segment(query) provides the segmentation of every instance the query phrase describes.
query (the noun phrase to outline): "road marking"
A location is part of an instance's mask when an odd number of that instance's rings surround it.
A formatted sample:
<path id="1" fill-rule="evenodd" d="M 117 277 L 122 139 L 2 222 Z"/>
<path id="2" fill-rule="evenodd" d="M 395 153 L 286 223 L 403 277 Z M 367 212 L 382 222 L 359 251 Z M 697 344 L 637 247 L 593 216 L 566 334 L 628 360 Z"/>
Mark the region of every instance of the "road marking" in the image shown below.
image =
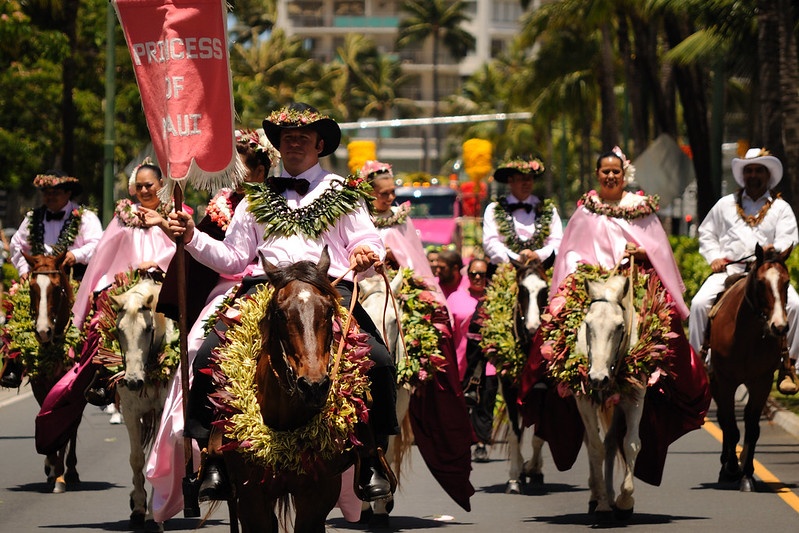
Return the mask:
<path id="1" fill-rule="evenodd" d="M 32 391 L 29 391 L 17 394 L 14 395 L 4 400 L 0 401 L 0 408 L 2 408 L 28 398 L 28 397 L 32 396 Z"/>
<path id="2" fill-rule="evenodd" d="M 769 486 L 781 485 L 774 492 L 794 510 L 799 514 L 799 496 L 793 492 L 780 480 L 757 460 L 754 460 L 754 473 L 763 483 L 772 484 Z M 720 443 L 723 443 L 723 433 L 717 425 L 707 419 L 702 427 Z M 740 456 L 743 446 L 737 445 L 736 450 Z"/>

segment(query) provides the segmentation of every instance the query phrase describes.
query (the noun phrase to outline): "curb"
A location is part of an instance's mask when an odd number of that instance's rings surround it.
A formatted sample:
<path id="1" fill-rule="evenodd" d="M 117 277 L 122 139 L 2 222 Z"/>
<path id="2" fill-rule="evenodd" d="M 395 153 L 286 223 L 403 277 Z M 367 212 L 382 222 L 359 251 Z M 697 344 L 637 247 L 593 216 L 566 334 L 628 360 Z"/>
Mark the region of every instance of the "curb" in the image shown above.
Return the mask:
<path id="1" fill-rule="evenodd" d="M 790 434 L 799 439 L 799 415 L 796 414 L 786 409 L 773 397 L 769 397 L 764 410 L 764 413 L 768 420 L 776 424 Z"/>

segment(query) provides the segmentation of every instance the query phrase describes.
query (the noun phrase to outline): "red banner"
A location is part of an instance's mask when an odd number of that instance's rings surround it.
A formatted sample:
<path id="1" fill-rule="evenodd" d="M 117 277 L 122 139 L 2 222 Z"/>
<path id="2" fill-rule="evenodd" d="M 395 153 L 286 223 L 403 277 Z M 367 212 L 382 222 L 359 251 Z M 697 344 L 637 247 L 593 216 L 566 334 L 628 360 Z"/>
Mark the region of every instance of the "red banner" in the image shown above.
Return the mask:
<path id="1" fill-rule="evenodd" d="M 188 180 L 195 186 L 206 188 L 229 183 L 236 170 L 238 159 L 235 149 L 232 88 L 227 43 L 225 0 L 112 0 L 123 29 L 131 56 L 149 130 L 159 164 L 167 177 L 176 180 Z"/>

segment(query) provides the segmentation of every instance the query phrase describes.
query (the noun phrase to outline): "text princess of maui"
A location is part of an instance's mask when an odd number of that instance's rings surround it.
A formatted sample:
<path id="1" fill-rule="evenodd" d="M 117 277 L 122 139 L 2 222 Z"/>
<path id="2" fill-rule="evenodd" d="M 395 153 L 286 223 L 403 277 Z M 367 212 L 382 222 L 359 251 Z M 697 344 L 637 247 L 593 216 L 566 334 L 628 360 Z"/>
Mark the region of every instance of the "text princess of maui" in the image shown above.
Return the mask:
<path id="1" fill-rule="evenodd" d="M 188 37 L 186 38 L 176 38 L 132 44 L 132 57 L 137 67 L 162 64 L 168 62 L 207 60 L 221 60 L 225 58 L 222 39 L 207 37 Z M 202 117 L 202 113 L 174 113 L 161 118 L 163 138 L 170 136 L 184 137 L 202 134 L 199 124 Z M 165 79 L 165 100 L 178 100 L 186 86 L 184 76 L 176 75 L 168 75 Z"/>

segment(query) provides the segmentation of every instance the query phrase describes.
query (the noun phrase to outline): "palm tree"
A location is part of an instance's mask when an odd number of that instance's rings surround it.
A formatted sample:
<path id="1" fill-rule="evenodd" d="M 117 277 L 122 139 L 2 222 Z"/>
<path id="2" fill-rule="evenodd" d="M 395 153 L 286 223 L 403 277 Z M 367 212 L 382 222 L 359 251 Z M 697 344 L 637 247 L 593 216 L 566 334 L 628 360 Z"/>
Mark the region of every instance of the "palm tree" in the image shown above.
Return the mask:
<path id="1" fill-rule="evenodd" d="M 400 21 L 397 43 L 397 47 L 402 48 L 432 38 L 433 94 L 433 116 L 438 117 L 439 103 L 438 78 L 439 50 L 442 44 L 454 59 L 459 60 L 465 58 L 468 53 L 476 48 L 476 38 L 462 28 L 462 24 L 469 20 L 466 11 L 466 4 L 461 0 L 450 1 L 442 0 L 411 0 L 402 3 L 402 9 L 407 15 Z M 436 141 L 436 157 L 435 168 L 438 169 L 438 161 L 441 156 L 441 141 L 437 125 L 434 125 L 434 134 Z"/>
<path id="2" fill-rule="evenodd" d="M 261 34 L 272 29 L 277 17 L 277 0 L 230 0 L 232 7 L 231 11 L 237 21 L 229 30 L 230 41 L 242 44 L 257 40 Z"/>

